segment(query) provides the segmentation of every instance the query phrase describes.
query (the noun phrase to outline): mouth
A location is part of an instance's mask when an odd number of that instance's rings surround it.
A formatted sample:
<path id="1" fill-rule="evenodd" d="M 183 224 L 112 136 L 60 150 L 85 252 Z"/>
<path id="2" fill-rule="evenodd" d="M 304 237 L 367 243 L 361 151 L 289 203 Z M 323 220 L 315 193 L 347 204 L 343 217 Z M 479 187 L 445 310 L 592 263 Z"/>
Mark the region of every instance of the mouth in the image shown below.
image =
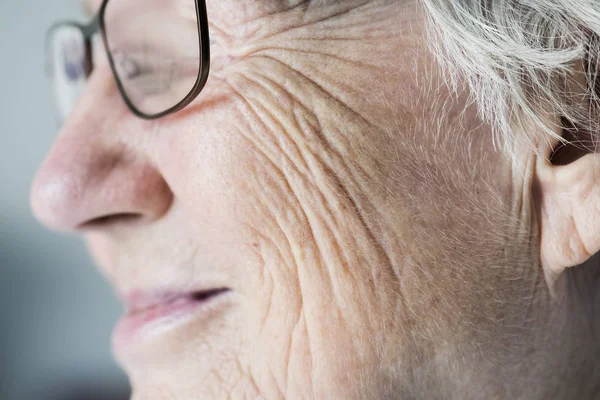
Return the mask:
<path id="1" fill-rule="evenodd" d="M 165 291 L 151 292 L 135 291 L 123 297 L 127 310 L 126 314 L 120 319 L 113 333 L 113 345 L 118 349 L 147 341 L 153 338 L 167 333 L 190 322 L 201 315 L 207 315 L 218 307 L 232 290 L 225 288 L 214 288 L 212 289 L 189 292 L 171 292 Z"/>

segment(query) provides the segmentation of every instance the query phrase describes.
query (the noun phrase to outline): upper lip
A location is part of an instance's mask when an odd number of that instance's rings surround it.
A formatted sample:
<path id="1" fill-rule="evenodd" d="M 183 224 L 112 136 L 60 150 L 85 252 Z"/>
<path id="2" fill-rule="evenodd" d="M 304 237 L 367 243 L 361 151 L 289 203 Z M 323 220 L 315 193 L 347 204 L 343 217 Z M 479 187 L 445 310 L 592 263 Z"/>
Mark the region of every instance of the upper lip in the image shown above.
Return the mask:
<path id="1" fill-rule="evenodd" d="M 158 290 L 134 290 L 125 294 L 120 296 L 126 308 L 128 314 L 134 314 L 160 306 L 172 303 L 179 300 L 185 299 L 201 301 L 231 290 L 224 287 L 216 287 L 216 288 L 196 290 L 180 291 L 166 290 L 162 289 Z"/>

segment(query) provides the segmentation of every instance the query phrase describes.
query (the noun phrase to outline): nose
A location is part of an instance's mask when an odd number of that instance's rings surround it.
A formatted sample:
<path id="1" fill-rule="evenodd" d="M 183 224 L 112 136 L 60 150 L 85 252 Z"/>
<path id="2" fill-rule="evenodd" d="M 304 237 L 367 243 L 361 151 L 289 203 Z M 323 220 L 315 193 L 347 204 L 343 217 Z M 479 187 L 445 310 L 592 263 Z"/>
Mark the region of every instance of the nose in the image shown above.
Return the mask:
<path id="1" fill-rule="evenodd" d="M 62 131 L 36 176 L 31 191 L 31 206 L 36 217 L 49 228 L 60 231 L 75 231 L 104 228 L 108 225 L 148 222 L 161 218 L 169 209 L 173 195 L 158 169 L 151 162 L 142 147 L 126 140 L 128 136 L 135 136 L 136 132 L 127 131 L 128 135 L 124 134 L 126 123 L 110 123 L 110 115 L 128 115 L 121 110 L 124 106 L 110 99 L 86 99 L 87 93 L 103 94 L 102 90 L 93 91 L 89 86 L 87 91 Z M 115 104 L 114 109 L 108 108 L 106 104 Z M 104 101 L 103 108 L 97 103 Z M 105 97 L 111 97 L 105 90 Z M 121 119 L 133 118 L 126 116 Z"/>

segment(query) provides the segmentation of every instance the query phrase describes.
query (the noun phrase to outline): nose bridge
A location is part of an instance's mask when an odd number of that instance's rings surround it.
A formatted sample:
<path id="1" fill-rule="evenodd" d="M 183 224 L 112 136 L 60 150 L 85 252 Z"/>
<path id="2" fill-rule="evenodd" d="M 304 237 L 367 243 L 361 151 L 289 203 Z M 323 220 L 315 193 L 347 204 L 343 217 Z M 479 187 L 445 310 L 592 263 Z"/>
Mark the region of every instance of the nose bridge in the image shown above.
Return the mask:
<path id="1" fill-rule="evenodd" d="M 87 118 L 97 119 L 108 110 L 113 119 L 116 111 L 120 115 L 126 110 L 126 104 L 122 100 L 108 62 L 102 62 L 98 58 L 104 54 L 97 51 L 91 59 L 94 66 L 88 78 L 85 89 L 68 120 L 75 120 L 83 114 Z M 100 117 L 105 119 L 105 116 Z"/>

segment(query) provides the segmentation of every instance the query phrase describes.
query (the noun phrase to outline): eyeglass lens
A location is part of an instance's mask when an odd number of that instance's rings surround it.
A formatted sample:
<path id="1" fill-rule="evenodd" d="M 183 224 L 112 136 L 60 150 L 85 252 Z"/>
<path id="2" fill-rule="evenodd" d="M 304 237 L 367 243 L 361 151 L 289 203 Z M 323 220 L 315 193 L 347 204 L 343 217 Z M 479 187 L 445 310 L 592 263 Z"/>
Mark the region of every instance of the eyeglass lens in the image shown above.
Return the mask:
<path id="1" fill-rule="evenodd" d="M 86 55 L 85 40 L 81 31 L 78 27 L 69 25 L 62 25 L 53 30 L 49 46 L 53 88 L 56 104 L 58 117 L 61 122 L 67 118 L 85 88 L 89 66 Z"/>
<path id="2" fill-rule="evenodd" d="M 162 0 L 111 0 L 107 4 L 104 16 L 104 24 L 106 35 L 106 43 L 113 62 L 116 77 L 120 82 L 125 95 L 136 109 L 144 114 L 151 115 L 160 113 L 176 105 L 184 99 L 193 88 L 199 75 L 200 63 L 200 43 L 195 0 L 186 0 L 185 6 L 175 6 L 175 2 Z"/>
<path id="3" fill-rule="evenodd" d="M 195 0 L 185 0 L 186 4 L 175 6 L 173 2 L 164 0 L 110 0 L 106 4 L 102 17 L 106 45 L 114 76 L 126 101 L 142 115 L 151 116 L 165 112 L 182 102 L 194 88 L 201 71 L 201 45 Z M 51 32 L 50 45 L 52 76 L 59 117 L 62 121 L 68 117 L 85 86 L 90 64 L 86 57 L 85 40 L 81 31 L 77 26 L 65 24 L 57 27 Z"/>

